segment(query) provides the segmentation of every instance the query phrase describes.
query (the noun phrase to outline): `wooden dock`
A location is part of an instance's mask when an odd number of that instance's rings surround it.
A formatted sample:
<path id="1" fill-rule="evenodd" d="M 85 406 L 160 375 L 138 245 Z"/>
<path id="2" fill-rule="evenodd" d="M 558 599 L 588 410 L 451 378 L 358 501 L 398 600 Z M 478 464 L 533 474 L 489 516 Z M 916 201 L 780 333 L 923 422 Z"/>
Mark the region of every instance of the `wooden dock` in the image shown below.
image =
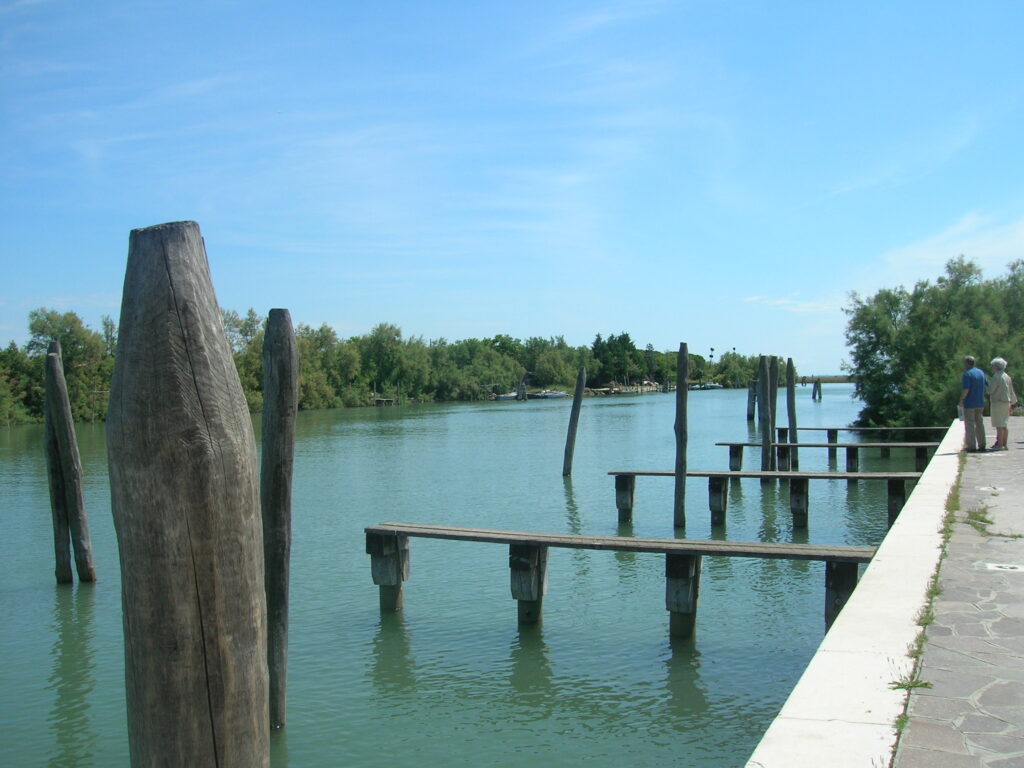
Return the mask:
<path id="1" fill-rule="evenodd" d="M 808 505 L 808 480 L 886 481 L 888 493 L 888 526 L 892 525 L 905 504 L 907 496 L 906 482 L 920 479 L 921 472 L 887 472 L 883 473 L 847 472 L 739 471 L 691 470 L 686 473 L 687 477 L 708 477 L 711 525 L 724 525 L 728 498 L 728 480 L 751 478 L 766 481 L 789 481 L 790 503 L 794 528 L 802 529 L 807 527 Z M 615 478 L 616 505 L 620 524 L 631 522 L 634 503 L 636 476 L 675 477 L 675 471 L 614 470 L 607 473 Z"/>
<path id="2" fill-rule="evenodd" d="M 518 622 L 528 624 L 539 622 L 542 614 L 542 604 L 547 585 L 546 570 L 549 547 L 660 554 L 666 557 L 666 608 L 670 614 L 670 633 L 675 636 L 691 636 L 695 625 L 702 556 L 717 556 L 822 561 L 825 565 L 825 627 L 830 626 L 857 584 L 858 564 L 871 561 L 875 547 L 751 542 L 706 541 L 681 539 L 658 539 L 527 532 L 407 523 L 382 523 L 366 527 L 366 551 L 371 557 L 371 576 L 379 589 L 381 610 L 389 613 L 403 608 L 402 584 L 409 576 L 409 537 L 418 537 L 509 545 L 511 596 L 518 601 Z"/>
<path id="3" fill-rule="evenodd" d="M 828 448 L 830 458 L 835 458 L 838 448 L 846 449 L 846 472 L 858 472 L 860 450 L 873 449 L 880 449 L 883 458 L 889 457 L 891 448 L 915 450 L 915 471 L 923 472 L 929 460 L 929 451 L 934 451 L 938 446 L 939 442 L 859 442 L 855 443 L 819 442 L 807 442 L 793 443 L 782 441 L 770 444 L 777 452 L 779 469 L 789 469 L 789 451 L 794 448 Z M 761 442 L 728 442 L 715 442 L 715 446 L 727 446 L 729 450 L 729 470 L 742 470 L 743 447 L 763 447 Z"/>

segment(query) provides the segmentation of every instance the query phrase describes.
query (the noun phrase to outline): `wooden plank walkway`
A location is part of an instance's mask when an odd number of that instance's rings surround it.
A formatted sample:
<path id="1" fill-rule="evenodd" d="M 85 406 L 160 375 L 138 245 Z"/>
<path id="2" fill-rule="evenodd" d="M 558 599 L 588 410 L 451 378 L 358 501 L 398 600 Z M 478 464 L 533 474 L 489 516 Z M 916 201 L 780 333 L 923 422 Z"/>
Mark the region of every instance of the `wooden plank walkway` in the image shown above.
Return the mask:
<path id="1" fill-rule="evenodd" d="M 892 525 L 905 504 L 907 496 L 906 484 L 920 478 L 921 472 L 823 472 L 715 470 L 688 470 L 686 477 L 708 477 L 709 505 L 712 526 L 724 524 L 728 499 L 728 480 L 757 479 L 764 481 L 789 481 L 790 507 L 793 517 L 793 528 L 804 529 L 808 524 L 808 480 L 883 481 L 887 483 L 888 526 Z M 612 470 L 607 473 L 615 478 L 616 504 L 620 523 L 631 523 L 634 504 L 636 476 L 675 477 L 675 471 L 633 470 Z"/>
<path id="2" fill-rule="evenodd" d="M 546 592 L 546 568 L 548 547 L 660 554 L 666 557 L 666 607 L 670 614 L 670 633 L 678 637 L 692 634 L 695 622 L 702 556 L 718 556 L 821 561 L 825 563 L 826 626 L 830 626 L 856 585 L 859 564 L 871 561 L 875 547 L 755 542 L 737 542 L 678 539 L 660 539 L 530 532 L 391 522 L 365 527 L 366 551 L 371 557 L 371 576 L 379 588 L 381 611 L 401 611 L 403 604 L 402 583 L 409 578 L 409 537 L 508 544 L 512 596 L 518 601 L 518 614 L 520 623 L 536 623 L 541 617 L 543 596 Z"/>

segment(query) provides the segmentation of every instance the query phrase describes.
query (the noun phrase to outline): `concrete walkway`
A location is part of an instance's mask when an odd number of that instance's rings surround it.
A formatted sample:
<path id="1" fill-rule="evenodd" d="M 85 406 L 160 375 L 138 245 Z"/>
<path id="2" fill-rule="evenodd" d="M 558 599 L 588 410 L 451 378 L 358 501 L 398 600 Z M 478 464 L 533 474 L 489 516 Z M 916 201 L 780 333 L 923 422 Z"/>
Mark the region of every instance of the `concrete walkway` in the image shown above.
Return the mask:
<path id="1" fill-rule="evenodd" d="M 934 601 L 934 622 L 929 628 L 919 679 L 933 687 L 913 689 L 908 701 L 909 720 L 900 737 L 893 765 L 898 768 L 1024 768 L 1024 442 L 1019 442 L 1020 420 L 1013 419 L 1010 451 L 967 455 L 960 488 L 960 507 L 940 573 L 941 594 Z"/>

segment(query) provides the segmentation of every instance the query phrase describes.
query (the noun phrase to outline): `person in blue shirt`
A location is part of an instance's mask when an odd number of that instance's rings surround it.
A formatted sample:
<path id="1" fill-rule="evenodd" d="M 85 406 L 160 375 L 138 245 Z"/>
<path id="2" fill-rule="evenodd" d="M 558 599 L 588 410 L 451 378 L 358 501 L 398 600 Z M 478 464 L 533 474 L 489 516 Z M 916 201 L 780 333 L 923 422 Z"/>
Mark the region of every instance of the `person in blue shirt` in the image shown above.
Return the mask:
<path id="1" fill-rule="evenodd" d="M 975 366 L 975 358 L 967 355 L 964 359 L 964 373 L 962 377 L 962 390 L 960 401 L 964 414 L 966 448 L 967 452 L 985 452 L 985 432 L 983 416 L 984 400 L 986 389 L 986 381 L 984 373 Z"/>

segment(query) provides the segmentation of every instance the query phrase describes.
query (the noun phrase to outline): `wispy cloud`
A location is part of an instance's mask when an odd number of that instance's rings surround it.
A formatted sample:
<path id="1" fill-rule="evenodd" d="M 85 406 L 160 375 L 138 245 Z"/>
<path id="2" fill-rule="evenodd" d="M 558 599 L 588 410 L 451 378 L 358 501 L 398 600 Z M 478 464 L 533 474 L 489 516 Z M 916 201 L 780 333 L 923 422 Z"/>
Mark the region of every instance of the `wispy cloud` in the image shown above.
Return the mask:
<path id="1" fill-rule="evenodd" d="M 784 297 L 771 297 L 757 295 L 743 298 L 742 301 L 746 303 L 757 304 L 793 313 L 803 314 L 820 313 L 831 313 L 841 309 L 843 305 L 842 299 L 838 297 L 819 299 L 806 299 L 800 298 L 800 294 L 795 293 Z"/>
<path id="2" fill-rule="evenodd" d="M 1024 258 L 1024 214 L 1008 221 L 977 212 L 968 212 L 936 234 L 890 250 L 881 256 L 885 266 L 885 277 L 889 283 L 907 285 L 922 279 L 933 279 L 941 275 L 944 265 L 950 260 L 962 255 L 976 263 L 989 274 L 1001 272 L 1012 260 Z"/>

